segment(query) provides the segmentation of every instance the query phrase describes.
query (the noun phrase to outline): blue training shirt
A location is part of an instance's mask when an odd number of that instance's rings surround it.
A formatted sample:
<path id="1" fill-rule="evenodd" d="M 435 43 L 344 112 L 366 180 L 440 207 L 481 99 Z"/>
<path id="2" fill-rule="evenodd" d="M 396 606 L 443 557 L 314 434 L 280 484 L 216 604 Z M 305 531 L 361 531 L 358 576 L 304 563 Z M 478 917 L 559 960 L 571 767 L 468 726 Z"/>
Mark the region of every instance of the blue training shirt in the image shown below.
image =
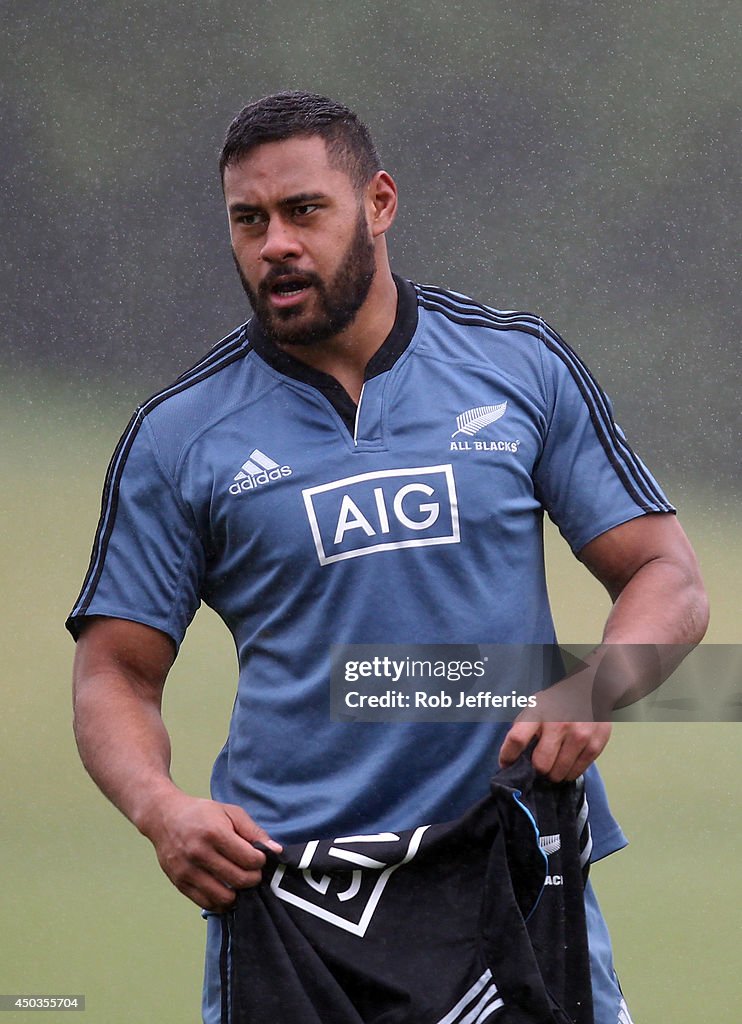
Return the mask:
<path id="1" fill-rule="evenodd" d="M 400 299 L 394 329 L 369 364 L 358 409 L 335 379 L 310 368 L 270 344 L 254 318 L 231 334 L 181 378 L 137 409 L 110 464 L 89 572 L 67 624 L 75 637 L 85 616 L 114 616 L 147 624 L 169 635 L 177 648 L 202 599 L 218 612 L 236 640 L 240 672 L 229 736 L 213 767 L 212 792 L 216 800 L 239 804 L 277 840 L 286 843 L 358 832 L 370 833 L 455 818 L 486 792 L 507 726 L 489 722 L 439 724 L 332 722 L 329 710 L 330 647 L 338 643 L 474 644 L 555 642 L 543 561 L 542 518 L 545 509 L 575 552 L 604 531 L 645 513 L 674 510 L 617 428 L 607 399 L 579 358 L 542 320 L 528 314 L 495 311 L 461 295 L 396 279 Z M 609 811 L 597 769 L 587 772 L 595 860 L 626 842 Z"/>

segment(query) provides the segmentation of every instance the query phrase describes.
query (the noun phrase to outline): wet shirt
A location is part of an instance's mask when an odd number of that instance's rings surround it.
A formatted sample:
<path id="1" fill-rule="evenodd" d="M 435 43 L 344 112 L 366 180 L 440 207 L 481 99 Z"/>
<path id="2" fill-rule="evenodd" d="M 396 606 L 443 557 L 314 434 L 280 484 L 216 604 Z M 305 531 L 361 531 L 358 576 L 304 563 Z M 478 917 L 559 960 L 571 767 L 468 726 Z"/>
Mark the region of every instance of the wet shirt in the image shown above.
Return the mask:
<path id="1" fill-rule="evenodd" d="M 295 360 L 272 345 L 254 319 L 236 330 L 182 377 L 139 408 L 119 443 L 110 466 L 88 576 L 67 624 L 75 636 L 85 615 L 114 616 L 161 629 L 178 647 L 201 600 L 215 609 L 233 635 L 239 658 L 239 681 L 228 738 L 214 765 L 213 798 L 242 805 L 278 841 L 406 828 L 419 821 L 449 821 L 486 793 L 507 725 L 494 723 L 340 722 L 330 720 L 328 684 L 332 644 L 553 644 L 555 639 L 543 564 L 542 521 L 546 511 L 575 552 L 607 529 L 647 513 L 673 510 L 614 422 L 610 404 L 579 357 L 542 320 L 528 314 L 498 312 L 460 295 L 396 279 L 400 299 L 394 329 L 369 364 L 358 408 L 335 380 Z M 596 858 L 624 844 L 595 768 L 586 774 Z"/>

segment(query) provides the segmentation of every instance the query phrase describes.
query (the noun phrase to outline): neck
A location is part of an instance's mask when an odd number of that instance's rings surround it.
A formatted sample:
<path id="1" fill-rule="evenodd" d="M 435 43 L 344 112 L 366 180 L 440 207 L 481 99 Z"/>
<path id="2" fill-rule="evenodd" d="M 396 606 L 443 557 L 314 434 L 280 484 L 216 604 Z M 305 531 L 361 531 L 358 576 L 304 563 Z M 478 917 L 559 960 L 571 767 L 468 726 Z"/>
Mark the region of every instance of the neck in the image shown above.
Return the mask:
<path id="1" fill-rule="evenodd" d="M 377 270 L 366 300 L 353 321 L 345 330 L 320 344 L 311 346 L 291 345 L 281 345 L 282 349 L 298 360 L 337 379 L 355 402 L 359 400 L 367 364 L 388 337 L 395 323 L 398 299 L 396 287 L 386 260 Z"/>

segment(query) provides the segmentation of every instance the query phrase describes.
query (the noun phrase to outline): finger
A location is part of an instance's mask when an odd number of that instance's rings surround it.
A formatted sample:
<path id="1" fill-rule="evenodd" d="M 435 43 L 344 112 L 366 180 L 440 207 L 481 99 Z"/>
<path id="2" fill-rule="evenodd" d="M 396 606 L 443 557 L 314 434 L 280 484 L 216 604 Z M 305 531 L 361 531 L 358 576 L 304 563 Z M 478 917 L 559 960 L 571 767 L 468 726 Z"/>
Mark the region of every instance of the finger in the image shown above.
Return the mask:
<path id="1" fill-rule="evenodd" d="M 220 855 L 218 851 L 214 851 L 195 866 L 205 871 L 211 876 L 232 889 L 250 888 L 258 884 L 262 878 L 261 865 L 256 867 L 246 867 Z"/>
<path id="2" fill-rule="evenodd" d="M 553 759 L 550 767 L 544 769 L 542 772 L 551 782 L 558 783 L 576 778 L 582 772 L 576 771 L 572 775 L 572 770 L 576 766 L 577 762 L 574 752 L 568 745 L 561 747 Z"/>
<path id="3" fill-rule="evenodd" d="M 259 869 L 245 869 L 222 856 L 215 849 L 202 849 L 187 856 L 172 857 L 161 861 L 163 869 L 176 887 L 198 903 L 202 897 L 210 900 L 210 905 L 203 904 L 206 909 L 212 909 L 211 904 L 224 905 L 233 901 L 234 890 L 254 887 L 261 881 L 262 874 Z"/>
<path id="4" fill-rule="evenodd" d="M 232 834 L 232 840 L 214 829 L 202 834 L 188 837 L 188 841 L 177 847 L 171 847 L 166 850 L 158 849 L 158 858 L 163 869 L 174 884 L 181 890 L 185 886 L 200 886 L 200 882 L 207 876 L 221 885 L 234 889 L 251 887 L 259 883 L 262 877 L 261 870 L 265 862 L 265 855 L 251 847 L 246 841 Z M 238 848 L 233 849 L 236 841 Z"/>
<path id="5" fill-rule="evenodd" d="M 262 869 L 266 861 L 265 853 L 237 834 L 231 831 L 211 837 L 210 845 L 204 849 L 202 855 L 198 858 L 200 863 L 212 870 L 222 861 L 240 871 L 254 872 Z M 220 857 L 218 862 L 214 857 L 214 853 Z"/>
<path id="6" fill-rule="evenodd" d="M 554 781 L 553 772 L 561 754 L 564 741 L 564 723 L 543 723 L 540 735 L 531 756 L 532 765 L 537 772 L 548 777 Z"/>
<path id="7" fill-rule="evenodd" d="M 542 727 L 542 723 L 538 722 L 516 721 L 509 730 L 501 747 L 499 755 L 499 764 L 502 769 L 513 763 L 538 733 Z"/>
<path id="8" fill-rule="evenodd" d="M 204 910 L 222 913 L 228 910 L 234 905 L 237 893 L 232 889 L 206 873 L 202 875 L 196 875 L 191 879 L 176 885 L 177 889 Z"/>
<path id="9" fill-rule="evenodd" d="M 573 781 L 585 772 L 603 751 L 610 737 L 612 728 L 610 723 L 587 723 L 590 727 L 589 734 L 582 748 L 575 758 L 571 766 L 564 770 L 564 780 Z"/>
<path id="10" fill-rule="evenodd" d="M 237 834 L 250 843 L 260 842 L 277 854 L 284 848 L 277 842 L 240 807 L 236 805 L 223 805 L 225 812 L 230 819 Z"/>
<path id="11" fill-rule="evenodd" d="M 219 828 L 209 834 L 210 845 L 231 863 L 242 869 L 249 871 L 259 870 L 265 865 L 266 859 L 265 853 L 253 844 L 258 843 L 277 853 L 283 848 L 277 843 L 240 808 L 232 805 L 222 805 L 221 810 L 224 816 Z"/>
<path id="12" fill-rule="evenodd" d="M 610 725 L 606 730 L 604 723 L 582 722 L 571 722 L 567 723 L 550 723 L 545 729 L 533 755 L 533 763 L 535 768 L 554 782 L 572 781 L 582 774 L 597 757 L 604 747 L 610 734 Z"/>

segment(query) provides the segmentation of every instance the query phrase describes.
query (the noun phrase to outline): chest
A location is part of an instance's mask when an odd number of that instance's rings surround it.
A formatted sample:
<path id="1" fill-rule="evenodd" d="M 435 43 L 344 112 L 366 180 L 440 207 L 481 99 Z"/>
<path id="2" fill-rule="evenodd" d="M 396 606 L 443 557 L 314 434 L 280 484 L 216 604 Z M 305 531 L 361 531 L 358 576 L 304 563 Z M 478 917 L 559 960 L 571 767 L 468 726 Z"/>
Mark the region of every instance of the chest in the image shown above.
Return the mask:
<path id="1" fill-rule="evenodd" d="M 463 374 L 450 368 L 427 366 L 400 374 L 384 374 L 365 383 L 352 432 L 326 397 L 307 385 L 290 383 L 275 389 L 258 405 L 236 410 L 201 438 L 191 451 L 183 471 L 183 490 L 214 553 L 224 558 L 236 549 L 263 565 L 310 557 L 316 565 L 326 565 L 389 551 L 458 544 L 475 531 L 497 530 L 500 535 L 522 529 L 524 520 L 538 509 L 532 481 L 533 467 L 540 454 L 546 422 L 537 404 L 518 382 L 476 367 Z"/>

